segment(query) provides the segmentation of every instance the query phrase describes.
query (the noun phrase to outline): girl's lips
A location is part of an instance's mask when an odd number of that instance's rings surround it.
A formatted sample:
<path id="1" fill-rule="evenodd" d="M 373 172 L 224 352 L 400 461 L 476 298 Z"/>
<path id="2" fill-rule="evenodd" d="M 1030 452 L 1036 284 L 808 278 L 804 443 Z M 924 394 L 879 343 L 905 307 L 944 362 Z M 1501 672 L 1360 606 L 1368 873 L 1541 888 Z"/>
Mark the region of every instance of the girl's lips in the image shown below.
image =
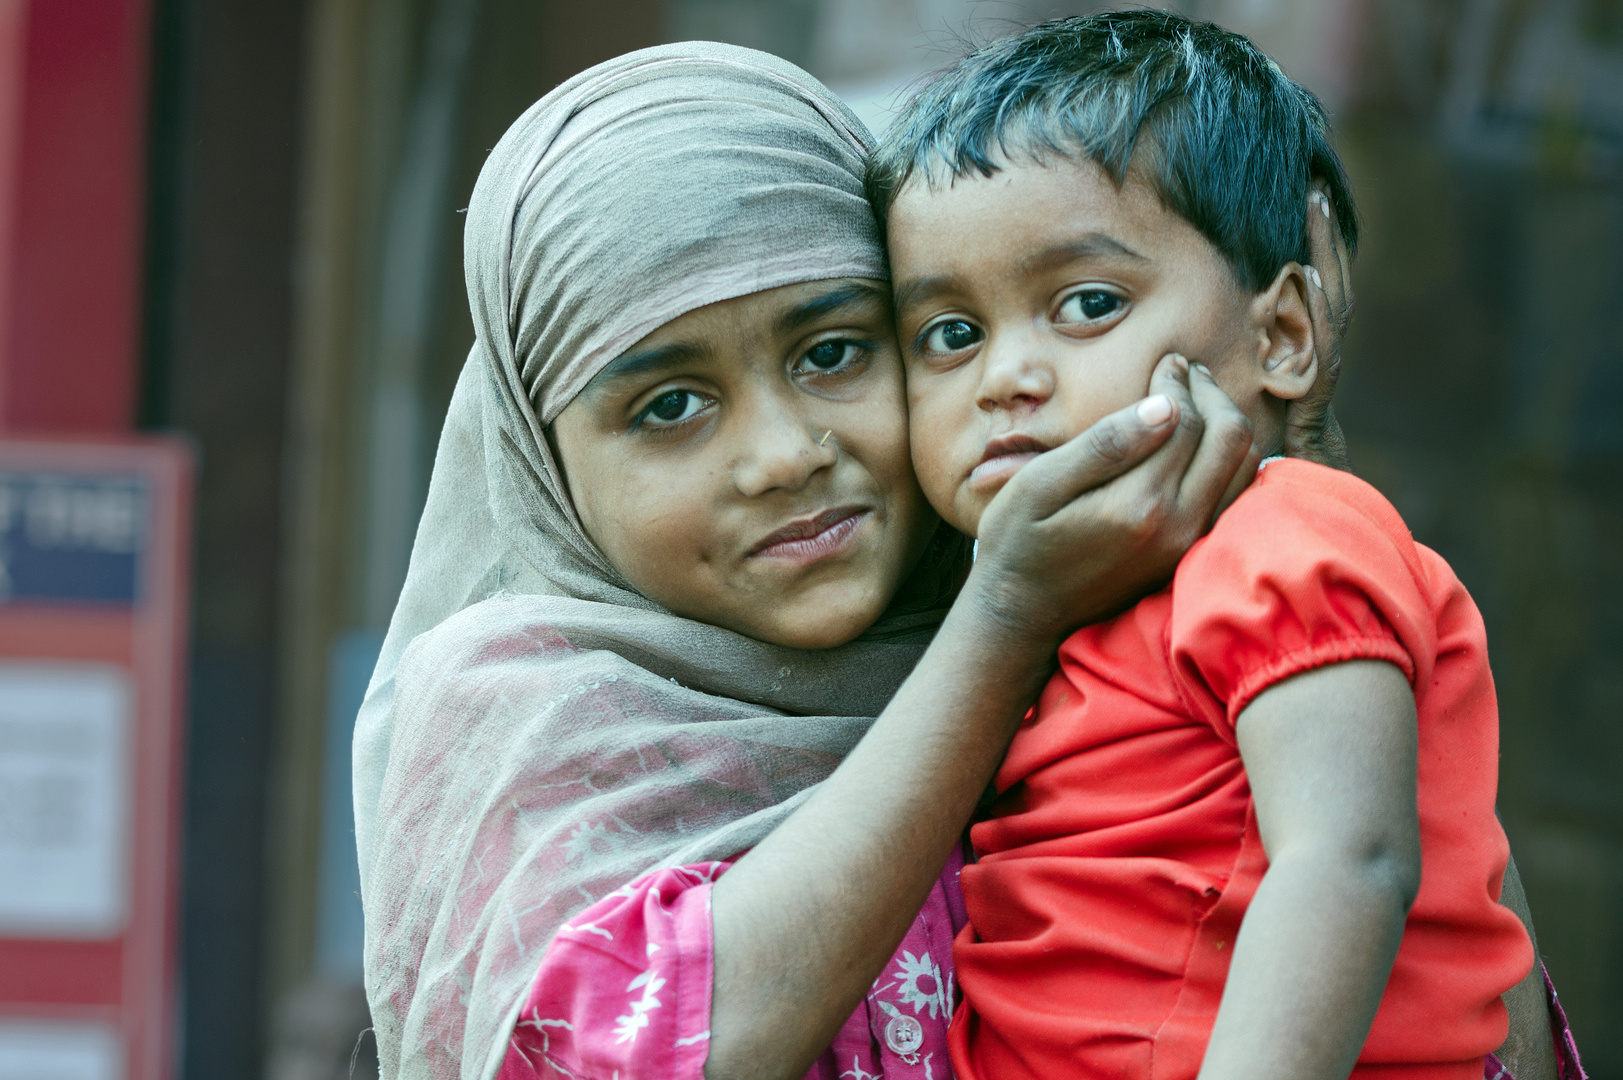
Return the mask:
<path id="1" fill-rule="evenodd" d="M 848 507 L 824 512 L 809 519 L 793 522 L 771 534 L 750 551 L 750 558 L 765 558 L 801 566 L 807 566 L 840 553 L 849 548 L 856 531 L 869 514 L 869 510 Z"/>

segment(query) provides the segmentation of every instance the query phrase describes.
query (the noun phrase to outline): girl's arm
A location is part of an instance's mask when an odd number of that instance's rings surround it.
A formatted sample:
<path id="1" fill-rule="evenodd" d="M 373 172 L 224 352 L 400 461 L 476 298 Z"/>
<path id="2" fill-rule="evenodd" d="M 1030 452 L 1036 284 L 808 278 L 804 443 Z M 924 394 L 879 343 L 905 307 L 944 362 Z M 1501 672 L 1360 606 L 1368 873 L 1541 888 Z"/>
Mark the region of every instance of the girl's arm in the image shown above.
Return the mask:
<path id="1" fill-rule="evenodd" d="M 1505 1042 L 1495 1053 L 1516 1080 L 1557 1080 L 1559 1073 L 1551 1031 L 1552 1021 L 1550 1004 L 1546 991 L 1544 969 L 1540 963 L 1537 942 L 1526 897 L 1513 857 L 1508 863 L 1501 893 L 1501 903 L 1518 915 L 1528 933 L 1536 961 L 1527 976 L 1503 996 L 1509 1019 L 1509 1029 Z"/>
<path id="2" fill-rule="evenodd" d="M 921 662 L 861 742 L 809 800 L 717 882 L 712 892 L 715 968 L 706 1077 L 799 1080 L 886 965 L 966 825 L 1018 723 L 1049 673 L 1058 642 L 1074 626 L 1099 618 L 1167 579 L 1186 546 L 1203 532 L 1223 491 L 1248 457 L 1251 435 L 1246 420 L 1208 377 L 1169 357 L 1151 382 L 1152 396 L 1030 463 L 1009 482 L 982 518 L 979 558 L 960 596 Z"/>
<path id="3" fill-rule="evenodd" d="M 1248 908 L 1235 948 L 1220 1008 L 1199 1077 L 1204 1080 L 1343 1080 L 1352 1070 L 1382 998 L 1420 880 L 1421 858 L 1416 799 L 1417 726 L 1413 693 L 1399 667 L 1380 661 L 1356 661 L 1320 668 L 1281 682 L 1258 696 L 1240 715 L 1236 729 L 1270 866 Z"/>
<path id="4" fill-rule="evenodd" d="M 1313 321 L 1314 343 L 1318 376 L 1310 393 L 1290 403 L 1286 417 L 1285 454 L 1349 472 L 1351 468 L 1346 441 L 1331 405 L 1341 366 L 1341 346 L 1354 309 L 1349 253 L 1338 228 L 1333 207 L 1318 185 L 1308 190 L 1306 225 L 1311 248 L 1309 304 Z"/>

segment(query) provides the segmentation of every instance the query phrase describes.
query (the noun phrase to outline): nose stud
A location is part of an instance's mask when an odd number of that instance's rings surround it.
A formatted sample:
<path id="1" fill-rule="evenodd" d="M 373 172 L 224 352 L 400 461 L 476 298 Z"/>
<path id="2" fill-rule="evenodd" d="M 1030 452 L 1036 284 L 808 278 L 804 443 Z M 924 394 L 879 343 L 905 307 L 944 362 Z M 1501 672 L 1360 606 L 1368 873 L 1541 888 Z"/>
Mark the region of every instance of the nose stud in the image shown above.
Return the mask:
<path id="1" fill-rule="evenodd" d="M 819 441 L 817 445 L 820 447 L 824 446 L 824 445 L 832 434 L 832 429 L 828 429 Z"/>

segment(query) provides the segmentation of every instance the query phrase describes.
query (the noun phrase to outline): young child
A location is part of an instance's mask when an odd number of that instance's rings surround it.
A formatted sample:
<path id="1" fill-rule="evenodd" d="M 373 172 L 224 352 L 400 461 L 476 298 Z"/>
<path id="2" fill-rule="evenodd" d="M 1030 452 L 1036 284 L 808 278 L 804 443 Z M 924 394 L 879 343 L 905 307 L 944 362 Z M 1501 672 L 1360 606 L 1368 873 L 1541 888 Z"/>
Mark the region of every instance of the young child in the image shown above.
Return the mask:
<path id="1" fill-rule="evenodd" d="M 1271 460 L 1186 556 L 1167 589 L 1065 641 L 1053 677 L 1001 766 L 995 813 L 971 832 L 981 860 L 962 874 L 971 924 L 954 949 L 965 1002 L 953 1025 L 953 1061 L 962 1080 L 1071 1077 L 1338 1080 L 1344 1076 L 1475 1080 L 1507 1031 L 1501 998 L 1534 962 L 1524 927 L 1498 900 L 1509 848 L 1495 816 L 1497 713 L 1481 615 L 1445 561 L 1414 541 L 1392 505 L 1357 477 L 1296 460 Z M 1316 376 L 1303 210 L 1312 178 L 1322 178 L 1350 249 L 1357 237 L 1352 201 L 1319 104 L 1241 36 L 1160 12 L 1138 11 L 1051 22 L 974 53 L 925 91 L 893 129 L 870 169 L 870 191 L 888 223 L 901 341 L 907 362 L 914 462 L 928 499 L 957 529 L 986 536 L 999 522 L 998 491 L 1025 463 L 1142 395 L 1154 365 L 1170 352 L 1192 359 L 1191 379 L 1213 378 L 1252 420 L 1255 449 L 1272 454 L 1281 446 L 1286 403 L 1307 393 Z"/>

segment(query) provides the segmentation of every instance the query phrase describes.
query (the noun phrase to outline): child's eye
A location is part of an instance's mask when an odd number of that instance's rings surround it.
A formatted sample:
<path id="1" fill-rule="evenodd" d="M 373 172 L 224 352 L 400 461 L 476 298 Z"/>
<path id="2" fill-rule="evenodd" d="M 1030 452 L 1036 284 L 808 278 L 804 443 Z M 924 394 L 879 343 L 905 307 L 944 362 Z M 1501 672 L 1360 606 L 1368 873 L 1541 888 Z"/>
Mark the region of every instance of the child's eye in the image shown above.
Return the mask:
<path id="1" fill-rule="evenodd" d="M 807 350 L 795 367 L 795 374 L 817 374 L 839 371 L 854 365 L 861 357 L 864 350 L 863 343 L 847 339 L 830 339 L 816 344 Z"/>
<path id="2" fill-rule="evenodd" d="M 651 400 L 636 417 L 633 426 L 658 428 L 673 427 L 689 420 L 708 404 L 708 398 L 690 390 L 672 389 L 661 393 Z"/>
<path id="3" fill-rule="evenodd" d="M 1096 322 L 1116 313 L 1124 304 L 1123 299 L 1113 293 L 1098 289 L 1087 289 L 1070 295 L 1062 302 L 1056 321 L 1072 323 L 1085 322 Z"/>
<path id="4" fill-rule="evenodd" d="M 923 335 L 922 348 L 927 351 L 940 353 L 955 352 L 966 348 L 980 341 L 983 335 L 979 328 L 964 320 L 954 319 L 942 321 L 928 328 Z"/>

